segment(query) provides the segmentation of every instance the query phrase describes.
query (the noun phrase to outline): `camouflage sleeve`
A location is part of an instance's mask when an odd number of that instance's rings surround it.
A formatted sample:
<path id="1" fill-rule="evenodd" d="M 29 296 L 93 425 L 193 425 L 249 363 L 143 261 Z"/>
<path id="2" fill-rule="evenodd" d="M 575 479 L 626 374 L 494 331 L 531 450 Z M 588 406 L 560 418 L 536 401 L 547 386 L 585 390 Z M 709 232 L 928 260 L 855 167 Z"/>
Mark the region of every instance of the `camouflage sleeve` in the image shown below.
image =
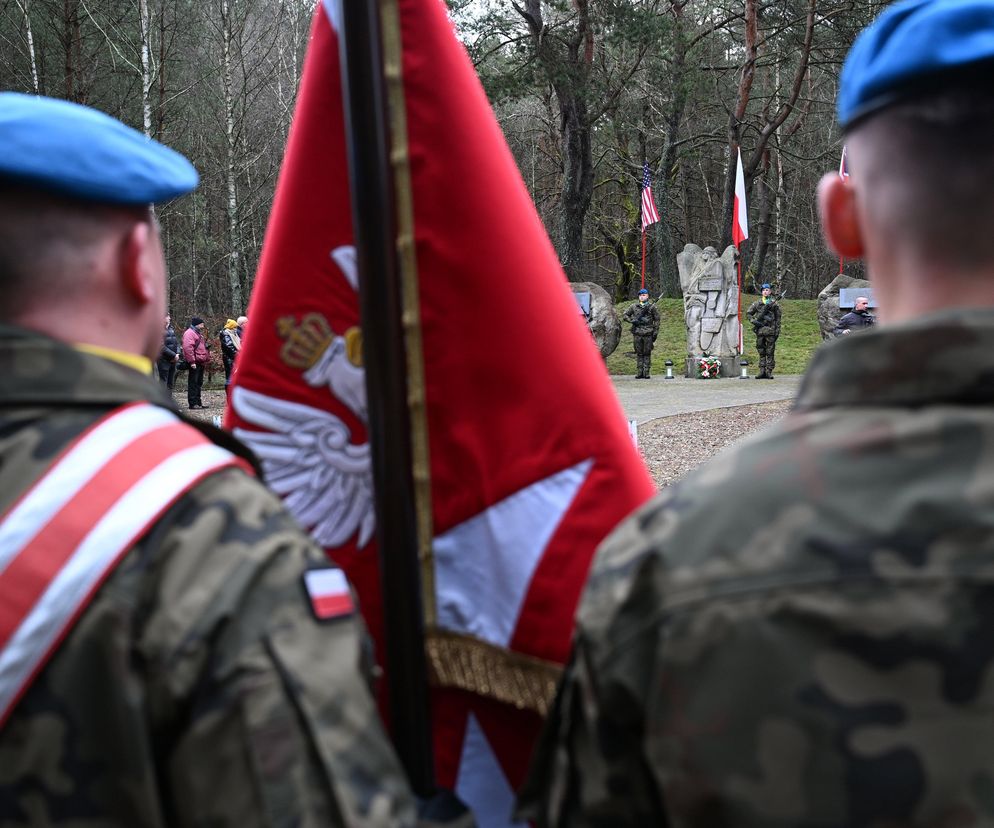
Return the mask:
<path id="1" fill-rule="evenodd" d="M 594 570 L 583 596 L 573 654 L 548 719 L 519 802 L 521 816 L 531 818 L 539 827 L 621 828 L 668 825 L 667 815 L 646 729 L 656 687 L 660 637 L 657 625 L 642 623 L 640 616 L 646 607 L 660 606 L 651 573 L 642 573 L 645 577 L 629 578 L 632 563 L 645 543 L 631 520 L 621 525 L 598 551 Z M 629 591 L 625 597 L 618 594 L 622 583 Z"/>
<path id="2" fill-rule="evenodd" d="M 627 322 L 632 322 L 634 317 L 634 313 L 637 306 L 635 305 L 630 305 L 625 311 L 623 315 L 623 319 Z"/>
<path id="3" fill-rule="evenodd" d="M 159 538 L 166 552 L 142 646 L 152 680 L 148 699 L 167 761 L 165 782 L 173 826 L 389 826 L 414 824 L 413 800 L 379 720 L 363 667 L 367 663 L 364 631 L 357 615 L 323 622 L 312 613 L 301 578 L 306 568 L 327 565 L 322 553 L 297 528 L 277 500 L 241 472 L 226 472 L 206 481 L 189 498 L 176 523 Z"/>
<path id="4" fill-rule="evenodd" d="M 667 823 L 661 799 L 649 765 L 643 752 L 642 721 L 644 707 L 639 688 L 611 681 L 597 672 L 591 650 L 582 639 L 577 642 L 572 659 L 559 689 L 555 705 L 547 721 L 525 786 L 520 795 L 518 817 L 532 819 L 539 828 L 633 828 L 652 825 L 664 827 Z"/>

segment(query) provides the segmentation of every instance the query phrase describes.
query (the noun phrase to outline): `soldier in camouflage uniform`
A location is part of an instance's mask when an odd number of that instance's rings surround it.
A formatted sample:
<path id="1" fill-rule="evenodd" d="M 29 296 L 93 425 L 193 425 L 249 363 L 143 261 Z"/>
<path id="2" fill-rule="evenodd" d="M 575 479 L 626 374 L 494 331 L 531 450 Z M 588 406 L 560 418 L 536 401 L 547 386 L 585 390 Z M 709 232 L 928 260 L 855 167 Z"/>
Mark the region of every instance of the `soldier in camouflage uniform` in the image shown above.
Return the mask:
<path id="1" fill-rule="evenodd" d="M 391 826 L 415 823 L 413 798 L 381 727 L 370 691 L 369 649 L 363 627 L 354 613 L 319 621 L 301 576 L 330 566 L 273 495 L 243 469 L 231 465 L 196 482 L 133 543 L 69 629 L 68 634 L 0 722 L 0 826 L 161 827 L 169 826 Z M 146 204 L 193 189 L 197 175 L 185 160 L 95 111 L 58 101 L 0 94 L 0 632 L 6 628 L 14 599 L 9 561 L 13 507 L 77 437 L 117 406 L 143 403 L 182 430 L 194 427 L 234 453 L 246 452 L 231 436 L 198 422 L 183 426 L 165 389 L 149 374 L 161 346 L 165 283 L 158 231 Z M 0 635 L 0 699 L 17 690 L 7 669 L 8 642 Z"/>
<path id="2" fill-rule="evenodd" d="M 756 346 L 759 358 L 759 368 L 758 379 L 773 379 L 773 372 L 775 365 L 775 348 L 781 327 L 781 308 L 771 294 L 771 284 L 763 284 L 761 290 L 761 298 L 752 303 L 747 311 L 747 316 L 754 328 L 756 336 Z"/>
<path id="3" fill-rule="evenodd" d="M 885 322 L 862 334 L 829 342 L 818 350 L 787 421 L 738 445 L 668 489 L 619 528 L 599 549 L 579 613 L 575 649 L 521 800 L 540 825 L 776 828 L 994 826 L 994 248 L 988 238 L 994 219 L 994 49 L 993 0 L 915 0 L 891 5 L 853 47 L 842 72 L 839 109 L 854 173 L 847 186 L 832 172 L 818 188 L 823 227 L 836 254 L 865 258 Z"/>
<path id="4" fill-rule="evenodd" d="M 629 307 L 624 314 L 624 319 L 632 324 L 633 341 L 637 362 L 637 369 L 636 378 L 650 378 L 651 356 L 653 345 L 657 337 L 660 323 L 659 311 L 654 304 L 650 303 L 648 290 L 642 288 L 638 294 L 638 302 Z"/>

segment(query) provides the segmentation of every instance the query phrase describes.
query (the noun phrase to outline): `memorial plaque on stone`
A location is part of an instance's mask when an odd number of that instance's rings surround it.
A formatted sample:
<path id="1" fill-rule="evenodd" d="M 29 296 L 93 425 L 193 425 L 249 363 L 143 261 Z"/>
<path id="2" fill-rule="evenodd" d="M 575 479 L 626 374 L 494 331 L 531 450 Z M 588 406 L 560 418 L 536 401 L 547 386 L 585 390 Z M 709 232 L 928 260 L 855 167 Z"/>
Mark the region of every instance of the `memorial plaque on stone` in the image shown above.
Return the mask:
<path id="1" fill-rule="evenodd" d="M 589 319 L 591 314 L 591 292 L 574 292 L 573 295 L 577 303 L 580 312 L 585 318 Z"/>
<path id="2" fill-rule="evenodd" d="M 870 308 L 877 308 L 874 298 L 872 288 L 864 287 L 862 288 L 844 288 L 839 290 L 839 307 L 843 309 L 852 309 L 855 305 L 855 301 L 860 297 L 864 297 L 868 299 Z"/>

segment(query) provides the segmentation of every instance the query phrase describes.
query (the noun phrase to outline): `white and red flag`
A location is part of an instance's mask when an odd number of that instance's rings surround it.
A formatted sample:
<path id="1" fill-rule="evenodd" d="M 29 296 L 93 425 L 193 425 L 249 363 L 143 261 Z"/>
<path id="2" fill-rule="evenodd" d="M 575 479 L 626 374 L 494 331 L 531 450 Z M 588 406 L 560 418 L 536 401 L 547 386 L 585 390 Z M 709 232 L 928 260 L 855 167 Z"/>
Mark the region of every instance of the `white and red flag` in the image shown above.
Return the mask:
<path id="1" fill-rule="evenodd" d="M 733 217 L 732 236 L 734 244 L 741 254 L 741 242 L 748 238 L 748 223 L 745 184 L 741 155 L 741 149 L 737 147 L 737 160 L 733 207 Z M 744 353 L 743 329 L 741 317 L 742 276 L 741 258 L 738 260 L 738 284 L 739 306 L 738 312 L 739 332 L 739 353 Z"/>
<path id="2" fill-rule="evenodd" d="M 578 316 L 567 282 L 470 62 L 438 0 L 399 0 L 400 35 L 419 302 L 413 317 L 420 326 L 427 420 L 432 536 L 429 586 L 425 602 L 437 780 L 471 805 L 483 825 L 509 825 L 514 790 L 522 781 L 557 669 L 568 656 L 576 606 L 594 550 L 610 529 L 654 492 L 651 481 L 628 436 L 626 422 L 589 332 Z M 263 463 L 268 483 L 349 576 L 380 653 L 383 641 L 366 404 L 342 102 L 337 7 L 327 0 L 317 7 L 296 110 L 248 314 L 253 324 L 244 344 L 226 424 L 253 447 Z M 465 187 L 467 179 L 487 182 L 487 187 Z"/>
<path id="3" fill-rule="evenodd" d="M 749 236 L 745 184 L 740 149 L 738 149 L 734 195 L 733 225 L 732 230 L 733 242 L 737 248 Z"/>

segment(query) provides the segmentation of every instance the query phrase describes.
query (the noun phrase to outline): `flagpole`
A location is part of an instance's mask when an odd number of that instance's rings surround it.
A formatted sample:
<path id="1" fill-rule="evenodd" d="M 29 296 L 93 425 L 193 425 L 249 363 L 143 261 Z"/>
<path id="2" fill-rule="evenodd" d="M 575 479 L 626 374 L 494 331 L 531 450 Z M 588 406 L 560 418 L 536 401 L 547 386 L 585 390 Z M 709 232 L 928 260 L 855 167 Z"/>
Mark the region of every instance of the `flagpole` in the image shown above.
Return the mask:
<path id="1" fill-rule="evenodd" d="M 847 168 L 847 146 L 844 144 L 840 160 L 839 176 L 844 185 L 848 183 L 849 174 Z M 843 275 L 844 269 L 844 257 L 840 255 L 839 262 L 839 275 Z"/>
<path id="2" fill-rule="evenodd" d="M 739 335 L 739 354 L 744 354 L 744 334 L 741 320 L 742 316 L 742 291 L 743 285 L 742 274 L 741 251 L 740 246 L 737 247 L 739 254 L 737 261 L 738 279 L 738 313 Z"/>
<path id="3" fill-rule="evenodd" d="M 643 228 L 642 235 L 642 250 L 641 273 L 641 282 L 640 289 L 645 289 L 645 273 L 646 251 L 646 232 Z"/>
<path id="4" fill-rule="evenodd" d="M 360 312 L 368 404 L 377 539 L 380 561 L 386 646 L 386 674 L 392 739 L 415 793 L 427 798 L 435 789 L 418 547 L 418 531 L 412 463 L 412 446 L 402 316 L 401 269 L 397 244 L 396 194 L 389 155 L 390 139 L 378 0 L 342 2 L 341 55 L 354 236 L 359 276 Z"/>

